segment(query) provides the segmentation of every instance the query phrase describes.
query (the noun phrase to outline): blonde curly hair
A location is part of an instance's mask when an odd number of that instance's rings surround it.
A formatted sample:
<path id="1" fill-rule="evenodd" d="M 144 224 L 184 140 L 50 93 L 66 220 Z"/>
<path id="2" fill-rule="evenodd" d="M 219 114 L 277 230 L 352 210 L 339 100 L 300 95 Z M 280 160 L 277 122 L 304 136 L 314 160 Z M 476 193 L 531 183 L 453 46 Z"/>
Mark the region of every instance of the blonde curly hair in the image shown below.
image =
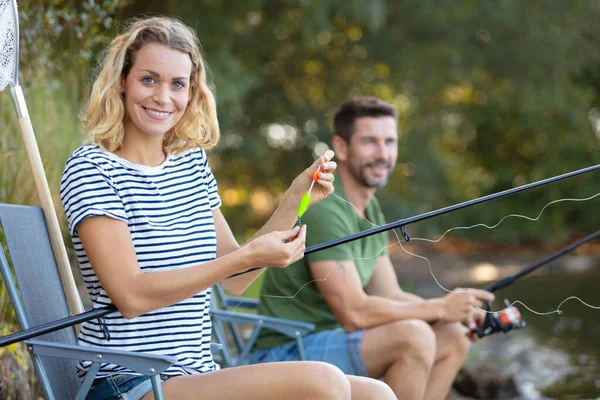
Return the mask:
<path id="1" fill-rule="evenodd" d="M 220 136 L 220 132 L 217 118 L 215 96 L 206 83 L 207 72 L 200 48 L 200 44 L 195 32 L 188 26 L 176 19 L 167 17 L 152 17 L 132 20 L 127 24 L 124 32 L 115 38 L 105 50 L 99 68 L 99 73 L 93 85 L 91 95 L 82 117 L 89 143 L 94 143 L 111 152 L 120 147 L 123 141 L 124 133 L 125 103 L 121 93 L 122 84 L 130 71 L 134 60 L 134 53 L 149 43 L 156 43 L 189 54 L 192 62 L 192 70 L 190 80 L 190 98 L 187 108 L 179 121 L 165 136 L 163 148 L 166 153 L 178 154 L 193 147 L 209 149 L 216 145 Z"/>

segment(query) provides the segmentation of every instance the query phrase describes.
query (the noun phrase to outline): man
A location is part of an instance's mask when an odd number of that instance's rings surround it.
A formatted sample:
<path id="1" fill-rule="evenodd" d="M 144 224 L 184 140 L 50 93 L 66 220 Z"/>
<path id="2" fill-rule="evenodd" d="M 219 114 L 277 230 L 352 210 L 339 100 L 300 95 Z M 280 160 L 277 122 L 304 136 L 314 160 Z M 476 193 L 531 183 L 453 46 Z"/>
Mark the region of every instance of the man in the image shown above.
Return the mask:
<path id="1" fill-rule="evenodd" d="M 264 280 L 259 314 L 316 323 L 316 332 L 303 339 L 307 359 L 325 361 L 336 365 L 346 373 L 383 379 L 400 399 L 444 399 L 448 394 L 452 383 L 467 354 L 469 347 L 468 328 L 461 323 L 474 327 L 484 319 L 482 313 L 474 312 L 473 301 L 494 299 L 491 293 L 477 289 L 458 290 L 441 298 L 425 300 L 402 290 L 386 249 L 387 235 L 383 233 L 312 254 L 285 269 L 268 269 Z M 307 247 L 371 228 L 372 224 L 383 225 L 385 221 L 375 194 L 377 188 L 385 186 L 394 168 L 397 158 L 397 113 L 393 106 L 377 98 L 361 97 L 344 102 L 334 117 L 335 134 L 332 143 L 338 162 L 335 184 L 335 194 L 348 202 L 333 197 L 311 207 L 304 216 L 303 223 L 307 224 Z M 267 362 L 299 359 L 296 343 L 272 331 L 263 330 L 250 362 Z"/>

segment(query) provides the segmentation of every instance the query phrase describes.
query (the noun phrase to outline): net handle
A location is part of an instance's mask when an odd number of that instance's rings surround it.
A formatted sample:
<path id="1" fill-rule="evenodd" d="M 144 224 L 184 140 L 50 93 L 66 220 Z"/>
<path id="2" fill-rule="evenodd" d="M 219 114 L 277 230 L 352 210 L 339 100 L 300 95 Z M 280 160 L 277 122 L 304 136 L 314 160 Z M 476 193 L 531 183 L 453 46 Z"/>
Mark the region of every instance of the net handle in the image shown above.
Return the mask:
<path id="1" fill-rule="evenodd" d="M 57 217 L 37 143 L 22 90 L 19 84 L 18 75 L 19 41 L 19 29 L 17 5 L 16 0 L 10 0 L 13 10 L 16 43 L 15 50 L 15 59 L 14 82 L 11 86 L 10 90 L 16 110 L 20 128 L 31 167 L 37 192 L 45 218 L 48 232 L 69 310 L 72 315 L 80 314 L 84 311 L 81 301 L 73 276 Z"/>

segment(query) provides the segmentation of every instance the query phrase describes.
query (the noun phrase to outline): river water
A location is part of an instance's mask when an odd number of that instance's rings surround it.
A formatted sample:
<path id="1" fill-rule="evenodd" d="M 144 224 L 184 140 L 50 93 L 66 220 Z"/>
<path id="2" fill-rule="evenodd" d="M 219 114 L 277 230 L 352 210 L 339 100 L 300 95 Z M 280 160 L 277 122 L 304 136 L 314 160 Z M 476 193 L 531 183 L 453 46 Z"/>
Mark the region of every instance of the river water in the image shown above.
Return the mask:
<path id="1" fill-rule="evenodd" d="M 561 305 L 562 314 L 555 313 L 543 316 L 537 315 L 518 305 L 527 326 L 523 329 L 493 335 L 474 345 L 466 364 L 476 373 L 489 367 L 515 380 L 520 394 L 501 398 L 524 399 L 600 399 L 600 309 L 592 309 L 573 299 Z M 530 308 L 539 312 L 550 312 L 556 309 L 562 301 L 571 296 L 577 296 L 591 305 L 600 306 L 600 259 L 571 256 L 520 280 L 508 287 L 497 292 L 493 310 L 504 308 L 504 299 L 523 302 Z M 512 257 L 483 262 L 475 258 L 437 256 L 432 259 L 432 270 L 441 284 L 449 288 L 460 287 L 485 287 L 488 282 L 478 282 L 473 272 L 482 266 L 488 271 L 492 265 L 498 278 L 513 274 L 532 261 L 543 257 L 529 256 L 524 259 Z M 428 266 L 424 261 L 404 256 L 393 258 L 402 286 L 426 297 L 443 296 L 444 292 L 433 281 Z M 455 399 L 469 398 L 456 395 Z"/>

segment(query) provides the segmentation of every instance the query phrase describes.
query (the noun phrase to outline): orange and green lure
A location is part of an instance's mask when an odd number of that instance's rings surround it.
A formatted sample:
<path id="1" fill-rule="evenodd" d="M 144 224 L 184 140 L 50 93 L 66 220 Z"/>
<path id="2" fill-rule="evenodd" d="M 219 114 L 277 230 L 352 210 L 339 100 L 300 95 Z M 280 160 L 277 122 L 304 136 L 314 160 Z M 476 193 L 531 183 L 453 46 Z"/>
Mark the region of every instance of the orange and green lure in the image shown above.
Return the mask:
<path id="1" fill-rule="evenodd" d="M 319 174 L 321 166 L 319 165 L 318 169 L 312 173 L 312 181 L 308 191 L 301 200 L 298 211 L 298 219 L 296 223 L 297 227 L 302 225 L 301 218 L 308 208 L 310 203 L 311 198 L 310 194 L 315 183 L 319 178 L 318 174 Z"/>

